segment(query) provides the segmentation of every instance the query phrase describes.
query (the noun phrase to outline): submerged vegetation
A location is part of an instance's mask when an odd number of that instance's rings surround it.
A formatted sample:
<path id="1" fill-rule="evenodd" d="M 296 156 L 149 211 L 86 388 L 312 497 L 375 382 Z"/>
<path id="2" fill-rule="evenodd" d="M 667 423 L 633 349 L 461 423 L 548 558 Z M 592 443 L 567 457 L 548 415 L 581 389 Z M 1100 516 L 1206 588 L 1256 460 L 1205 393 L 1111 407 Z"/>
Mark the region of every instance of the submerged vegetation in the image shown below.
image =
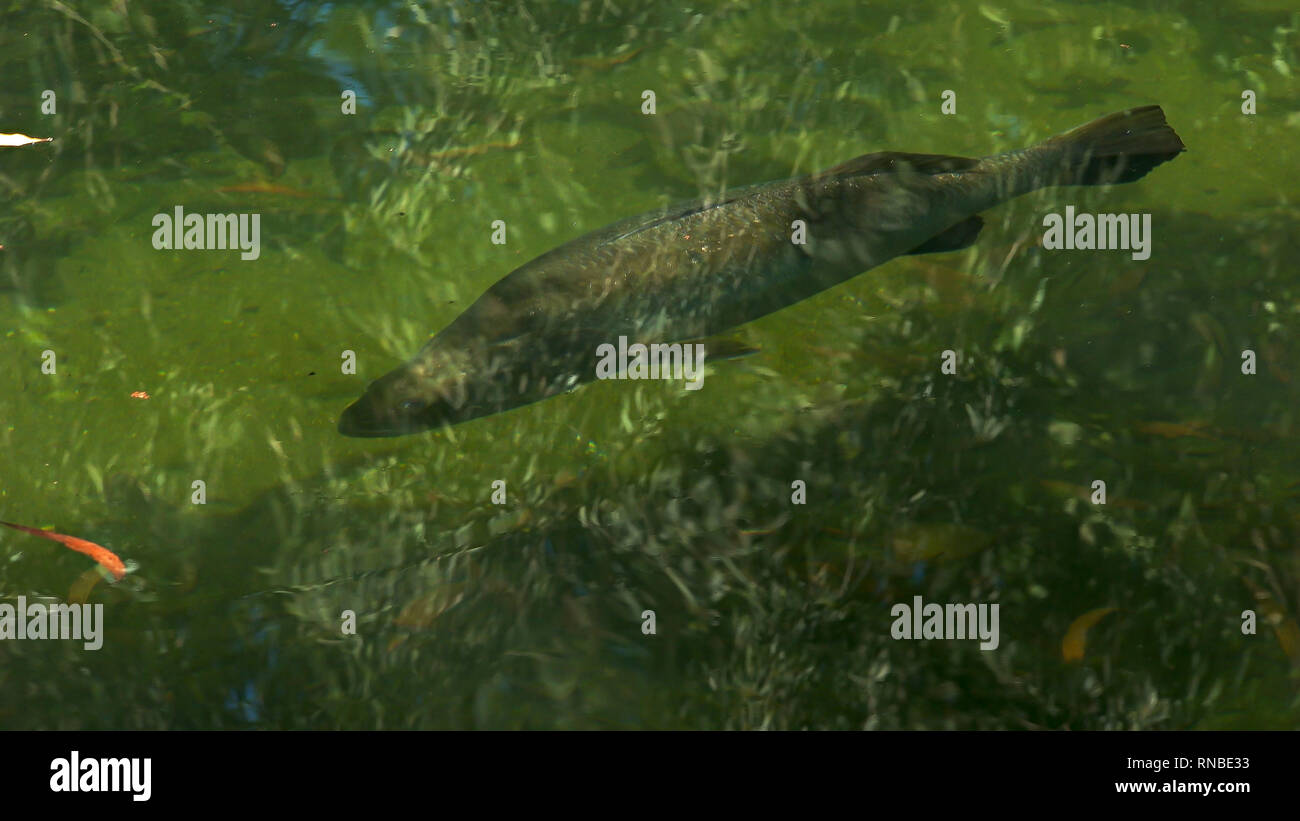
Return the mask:
<path id="1" fill-rule="evenodd" d="M 0 642 L 0 725 L 9 728 L 445 727 L 928 728 L 1297 728 L 1300 652 L 1300 337 L 1300 214 L 1276 181 L 1294 178 L 1296 16 L 1282 3 L 1250 2 L 1221 15 L 1135 2 L 1112 7 L 887 3 L 847 13 L 841 4 L 719 3 L 694 12 L 669 3 L 252 3 L 220 15 L 189 2 L 89 4 L 2 1 L 0 131 L 56 137 L 53 143 L 0 150 L 0 453 L 0 518 L 82 536 L 112 550 L 134 568 L 121 583 L 77 587 L 88 560 L 20 534 L 0 535 L 0 597 L 102 602 L 108 627 L 101 651 L 61 642 Z M 980 242 L 959 254 L 906 258 L 743 329 L 759 356 L 712 365 L 698 393 L 659 383 L 607 383 L 441 433 L 384 442 L 343 440 L 333 426 L 341 407 L 512 268 L 572 236 L 670 201 L 812 171 L 879 149 L 978 155 L 1019 147 L 1114 109 L 1159 102 L 1190 148 L 1175 170 L 1106 194 L 1045 191 L 990 212 Z M 1153 214 L 1152 259 L 1036 248 L 1043 214 L 1066 206 Z M 232 253 L 153 251 L 149 218 L 180 203 L 190 212 L 260 212 L 266 249 L 254 264 Z M 1000 647 L 891 639 L 891 605 L 912 600 L 1001 604 Z M 339 373 L 340 351 L 357 351 L 359 375 Z M 340 89 L 357 91 L 357 115 L 340 114 Z M 1239 113 L 1245 88 L 1260 94 L 1258 115 Z M 938 113 L 942 90 L 957 91 L 957 115 Z M 59 353 L 57 376 L 40 373 L 44 349 Z M 39 114 L 45 88 L 57 92 L 57 115 Z M 510 227 L 504 247 L 487 240 L 496 219 Z M 956 375 L 939 372 L 945 350 L 959 352 Z M 641 114 L 643 89 L 656 91 L 657 114 Z M 1242 635 L 1245 609 L 1259 613 L 1258 633 Z M 657 634 L 642 634 L 643 611 L 656 611 Z"/>

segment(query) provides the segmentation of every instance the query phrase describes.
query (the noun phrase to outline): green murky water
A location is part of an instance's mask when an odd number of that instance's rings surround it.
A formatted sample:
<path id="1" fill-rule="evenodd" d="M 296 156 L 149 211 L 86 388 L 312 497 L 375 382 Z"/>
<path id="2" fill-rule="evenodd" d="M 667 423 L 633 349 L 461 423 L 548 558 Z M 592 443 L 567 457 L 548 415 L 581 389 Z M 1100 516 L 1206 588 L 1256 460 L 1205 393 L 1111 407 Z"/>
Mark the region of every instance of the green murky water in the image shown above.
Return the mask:
<path id="1" fill-rule="evenodd" d="M 1300 18 L 1289 3 L 844 3 L 362 2 L 349 4 L 0 2 L 0 130 L 56 139 L 0 152 L 0 519 L 89 538 L 121 554 L 133 572 L 83 592 L 90 558 L 22 533 L 0 532 L 0 599 L 103 603 L 104 647 L 93 652 L 72 641 L 0 641 L 0 726 L 11 728 L 1248 728 L 1297 727 L 1300 583 L 1300 234 L 1290 181 L 1300 177 Z M 981 240 L 967 252 L 900 259 L 740 331 L 762 355 L 711 367 L 701 392 L 658 383 L 611 382 L 444 432 L 386 440 L 347 440 L 334 430 L 341 409 L 512 268 L 574 236 L 665 203 L 823 168 L 876 149 L 979 155 L 1022 147 L 1108 112 L 1158 102 L 1190 151 L 1132 186 L 1040 192 L 989 212 Z M 1152 257 L 1038 249 L 1042 216 L 1071 204 L 1088 211 L 1152 214 Z M 892 605 L 923 600 L 999 604 L 1000 645 L 891 639 Z M 259 213 L 262 252 L 154 250 L 152 218 L 179 205 L 188 213 Z M 1118 608 L 1087 631 L 1083 660 L 1062 659 L 1072 623 L 1096 608 Z M 956 375 L 939 372 L 942 351 L 960 352 Z M 493 220 L 506 222 L 507 244 L 490 242 Z M 345 350 L 357 353 L 358 374 L 340 372 Z M 806 503 L 791 504 L 792 482 L 806 483 Z M 656 93 L 656 114 L 641 113 L 644 90 Z"/>

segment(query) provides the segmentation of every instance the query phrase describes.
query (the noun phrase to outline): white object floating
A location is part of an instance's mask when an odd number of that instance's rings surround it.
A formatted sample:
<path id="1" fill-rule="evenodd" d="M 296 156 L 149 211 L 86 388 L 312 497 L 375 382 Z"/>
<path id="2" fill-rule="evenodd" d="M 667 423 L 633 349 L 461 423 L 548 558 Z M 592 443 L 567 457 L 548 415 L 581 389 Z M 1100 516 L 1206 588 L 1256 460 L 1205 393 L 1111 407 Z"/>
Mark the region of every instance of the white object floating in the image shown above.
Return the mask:
<path id="1" fill-rule="evenodd" d="M 16 147 L 36 143 L 50 142 L 54 138 L 35 138 L 22 134 L 13 133 L 15 134 L 0 133 L 0 146 Z"/>

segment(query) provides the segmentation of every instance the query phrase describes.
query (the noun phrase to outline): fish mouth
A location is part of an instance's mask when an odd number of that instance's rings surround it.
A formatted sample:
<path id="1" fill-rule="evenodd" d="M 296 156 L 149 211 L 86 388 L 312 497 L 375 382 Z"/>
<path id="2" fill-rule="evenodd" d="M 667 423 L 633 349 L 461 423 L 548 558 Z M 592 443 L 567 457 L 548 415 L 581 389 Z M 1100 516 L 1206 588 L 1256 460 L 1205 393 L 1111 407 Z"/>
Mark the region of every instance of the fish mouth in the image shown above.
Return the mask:
<path id="1" fill-rule="evenodd" d="M 339 418 L 337 429 L 341 435 L 358 438 L 373 438 L 396 437 L 424 431 L 434 427 L 441 416 L 441 403 L 428 398 L 429 393 L 421 382 L 420 374 L 413 373 L 409 367 L 403 366 L 387 373 L 369 384 L 363 394 L 345 408 Z"/>
<path id="2" fill-rule="evenodd" d="M 350 406 L 340 418 L 337 427 L 338 432 L 342 435 L 354 438 L 377 438 L 394 437 L 403 435 L 404 431 L 394 428 L 386 428 L 374 427 L 367 422 L 359 419 L 357 414 L 348 413 L 356 406 Z"/>
<path id="3" fill-rule="evenodd" d="M 379 438 L 400 435 L 399 433 L 390 428 L 376 426 L 373 419 L 361 409 L 359 403 L 354 403 L 346 408 L 340 416 L 337 426 L 337 430 L 341 435 L 358 438 Z"/>
<path id="4" fill-rule="evenodd" d="M 365 396 L 346 407 L 340 416 L 337 427 L 338 432 L 342 435 L 355 438 L 381 438 L 398 437 L 428 430 L 430 426 L 419 423 L 413 420 L 386 413 L 377 413 Z"/>
<path id="5" fill-rule="evenodd" d="M 359 438 L 397 437 L 449 427 L 516 406 L 520 402 L 507 402 L 492 385 L 469 385 L 463 375 L 433 380 L 423 371 L 404 366 L 388 373 L 371 383 L 360 397 L 343 410 L 336 428 L 341 435 Z M 486 401 L 481 397 L 467 398 L 468 388 L 488 394 Z"/>

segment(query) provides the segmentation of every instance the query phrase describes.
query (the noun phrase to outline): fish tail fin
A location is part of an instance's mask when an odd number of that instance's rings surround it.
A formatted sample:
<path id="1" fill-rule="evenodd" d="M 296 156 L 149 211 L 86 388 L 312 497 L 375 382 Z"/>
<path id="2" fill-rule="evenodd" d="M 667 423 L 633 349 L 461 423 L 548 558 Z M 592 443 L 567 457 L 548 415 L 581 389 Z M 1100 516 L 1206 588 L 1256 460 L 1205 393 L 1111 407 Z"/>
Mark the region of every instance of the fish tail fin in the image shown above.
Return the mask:
<path id="1" fill-rule="evenodd" d="M 1051 139 L 1049 143 L 1064 150 L 1065 158 L 1062 185 L 1103 185 L 1137 181 L 1157 166 L 1185 151 L 1184 143 L 1167 123 L 1160 105 L 1150 105 L 1117 112 L 1100 118 Z"/>

